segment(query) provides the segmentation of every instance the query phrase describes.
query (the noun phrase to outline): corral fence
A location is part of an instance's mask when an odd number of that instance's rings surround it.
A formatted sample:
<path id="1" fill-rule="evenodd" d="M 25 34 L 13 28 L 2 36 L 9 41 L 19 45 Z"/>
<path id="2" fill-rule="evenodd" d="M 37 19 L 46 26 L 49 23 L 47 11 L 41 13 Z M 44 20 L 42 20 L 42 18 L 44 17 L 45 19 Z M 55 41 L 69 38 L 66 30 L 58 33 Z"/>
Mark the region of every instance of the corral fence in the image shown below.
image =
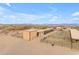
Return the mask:
<path id="1" fill-rule="evenodd" d="M 41 41 L 52 44 L 53 42 L 54 44 L 55 45 L 62 46 L 63 47 L 67 47 L 73 49 L 79 49 L 79 40 L 75 40 L 71 38 L 71 34 L 70 30 L 64 30 L 60 31 L 53 31 L 53 33 L 47 37 L 45 37 L 43 41 L 42 39 Z"/>

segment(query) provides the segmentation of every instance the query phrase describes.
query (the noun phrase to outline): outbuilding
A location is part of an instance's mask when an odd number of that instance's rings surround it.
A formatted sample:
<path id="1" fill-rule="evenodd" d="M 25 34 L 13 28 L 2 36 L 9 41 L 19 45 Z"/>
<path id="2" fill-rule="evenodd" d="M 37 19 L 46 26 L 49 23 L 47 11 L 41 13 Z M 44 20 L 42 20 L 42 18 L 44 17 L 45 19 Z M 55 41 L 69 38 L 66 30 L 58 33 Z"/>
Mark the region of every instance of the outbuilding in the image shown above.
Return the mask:
<path id="1" fill-rule="evenodd" d="M 30 29 L 32 30 L 27 30 L 23 31 L 23 39 L 30 40 L 37 38 L 37 30 L 36 30 Z"/>

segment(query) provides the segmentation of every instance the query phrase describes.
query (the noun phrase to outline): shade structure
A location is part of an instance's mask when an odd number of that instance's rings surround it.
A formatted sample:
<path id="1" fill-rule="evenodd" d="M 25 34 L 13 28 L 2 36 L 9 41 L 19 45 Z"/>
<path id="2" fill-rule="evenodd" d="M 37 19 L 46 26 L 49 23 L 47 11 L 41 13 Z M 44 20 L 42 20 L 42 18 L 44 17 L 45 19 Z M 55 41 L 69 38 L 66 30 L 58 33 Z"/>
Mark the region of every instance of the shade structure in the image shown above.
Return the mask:
<path id="1" fill-rule="evenodd" d="M 71 48 L 73 48 L 73 45 L 72 42 L 73 44 L 72 40 L 79 40 L 79 31 L 76 29 L 71 29 L 69 30 L 70 34 L 71 44 Z"/>

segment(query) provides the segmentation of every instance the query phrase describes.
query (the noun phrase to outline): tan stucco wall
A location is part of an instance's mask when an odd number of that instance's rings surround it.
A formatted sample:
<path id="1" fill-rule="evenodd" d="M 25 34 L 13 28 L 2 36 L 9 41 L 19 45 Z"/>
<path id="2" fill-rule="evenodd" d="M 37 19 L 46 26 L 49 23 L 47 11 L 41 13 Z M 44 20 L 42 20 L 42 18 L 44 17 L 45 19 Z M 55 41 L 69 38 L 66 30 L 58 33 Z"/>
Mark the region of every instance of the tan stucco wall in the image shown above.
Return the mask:
<path id="1" fill-rule="evenodd" d="M 32 41 L 34 39 L 37 38 L 37 32 L 31 32 L 31 37 L 30 35 Z"/>
<path id="2" fill-rule="evenodd" d="M 29 40 L 29 32 L 23 32 L 23 39 Z"/>
<path id="3" fill-rule="evenodd" d="M 33 40 L 33 39 L 37 38 L 37 32 L 23 32 L 23 39 L 29 40 Z"/>

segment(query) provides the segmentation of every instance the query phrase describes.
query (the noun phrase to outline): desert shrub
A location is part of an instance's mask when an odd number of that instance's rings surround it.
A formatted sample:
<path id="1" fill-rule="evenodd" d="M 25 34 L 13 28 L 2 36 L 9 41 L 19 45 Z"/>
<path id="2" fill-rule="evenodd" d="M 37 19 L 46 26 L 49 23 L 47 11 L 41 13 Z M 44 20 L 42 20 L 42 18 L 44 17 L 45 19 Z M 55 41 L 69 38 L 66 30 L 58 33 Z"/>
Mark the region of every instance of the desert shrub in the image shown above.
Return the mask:
<path id="1" fill-rule="evenodd" d="M 31 28 L 40 29 L 47 29 L 49 27 L 45 26 L 34 26 Z"/>
<path id="2" fill-rule="evenodd" d="M 30 29 L 30 27 L 28 26 L 17 26 L 16 25 L 15 30 L 21 30 Z"/>
<path id="3" fill-rule="evenodd" d="M 30 27 L 28 26 L 9 26 L 3 29 L 6 30 L 11 31 L 14 30 L 21 30 L 30 29 Z"/>
<path id="4" fill-rule="evenodd" d="M 79 30 L 79 27 L 77 25 L 76 27 L 72 27 L 74 28 L 78 30 Z"/>
<path id="5" fill-rule="evenodd" d="M 8 31 L 15 30 L 15 28 L 11 26 L 7 26 L 9 27 L 4 28 L 4 30 Z"/>

